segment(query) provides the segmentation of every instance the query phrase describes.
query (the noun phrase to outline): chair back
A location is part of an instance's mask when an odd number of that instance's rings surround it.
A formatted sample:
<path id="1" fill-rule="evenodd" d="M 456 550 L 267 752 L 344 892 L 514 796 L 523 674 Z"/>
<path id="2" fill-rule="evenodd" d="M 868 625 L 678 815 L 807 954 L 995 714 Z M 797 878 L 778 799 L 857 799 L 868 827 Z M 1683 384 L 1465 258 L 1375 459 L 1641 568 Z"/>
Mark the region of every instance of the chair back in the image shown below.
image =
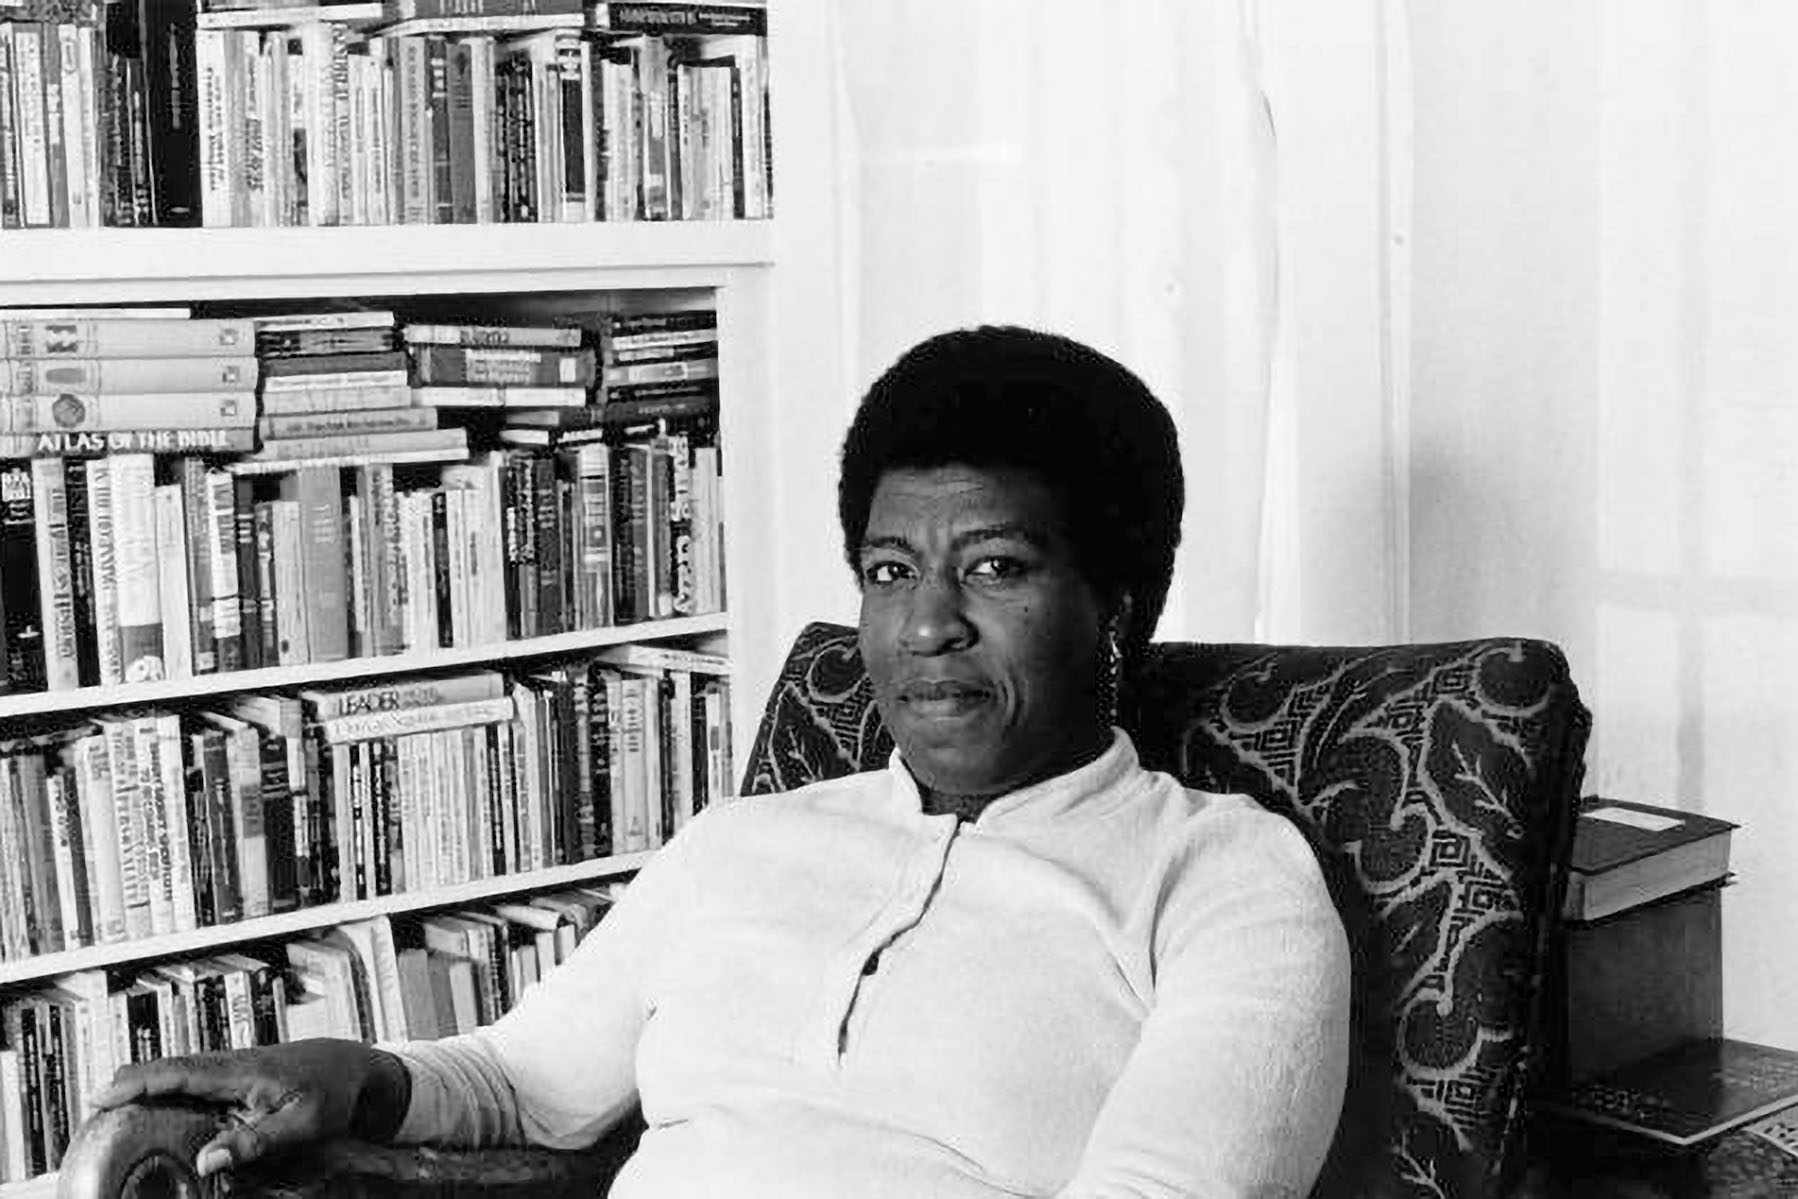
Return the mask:
<path id="1" fill-rule="evenodd" d="M 1525 1095 L 1545 1051 L 1545 976 L 1555 935 L 1590 720 L 1557 647 L 1541 641 L 1496 638 L 1448 643 L 1354 648 L 1174 643 L 1158 644 L 1128 693 L 1121 718 L 1145 766 L 1169 772 L 1193 788 L 1247 794 L 1297 823 L 1316 849 L 1349 934 L 1354 970 L 1353 1042 L 1348 1096 L 1332 1153 L 1313 1195 L 1331 1199 L 1492 1199 L 1508 1193 L 1521 1167 Z M 874 705 L 852 627 L 814 623 L 798 637 L 771 694 L 745 770 L 745 794 L 772 793 L 883 765 L 893 746 Z"/>

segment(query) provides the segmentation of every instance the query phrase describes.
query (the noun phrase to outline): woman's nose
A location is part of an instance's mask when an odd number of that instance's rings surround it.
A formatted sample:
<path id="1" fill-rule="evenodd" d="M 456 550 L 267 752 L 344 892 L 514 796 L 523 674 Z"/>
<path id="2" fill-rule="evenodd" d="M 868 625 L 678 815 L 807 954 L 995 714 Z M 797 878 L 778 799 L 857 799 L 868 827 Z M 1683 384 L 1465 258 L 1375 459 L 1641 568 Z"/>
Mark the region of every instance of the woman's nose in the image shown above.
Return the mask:
<path id="1" fill-rule="evenodd" d="M 915 654 L 935 654 L 965 647 L 971 640 L 973 631 L 964 608 L 962 591 L 953 579 L 925 576 L 912 590 L 902 637 L 903 648 Z"/>

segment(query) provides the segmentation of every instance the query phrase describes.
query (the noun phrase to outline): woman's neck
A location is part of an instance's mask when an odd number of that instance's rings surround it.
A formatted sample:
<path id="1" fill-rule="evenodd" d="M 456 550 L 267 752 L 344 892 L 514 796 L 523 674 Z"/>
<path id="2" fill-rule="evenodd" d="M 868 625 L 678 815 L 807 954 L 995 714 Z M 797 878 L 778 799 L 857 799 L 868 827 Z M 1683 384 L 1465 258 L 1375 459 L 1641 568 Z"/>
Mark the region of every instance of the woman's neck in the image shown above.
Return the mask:
<path id="1" fill-rule="evenodd" d="M 1057 758 L 1053 765 L 1005 790 L 987 794 L 971 795 L 957 794 L 932 788 L 914 774 L 913 778 L 919 793 L 923 812 L 928 815 L 954 814 L 960 822 L 974 822 L 987 807 L 1002 796 L 1079 769 L 1098 759 L 1113 743 L 1113 734 L 1108 726 L 1097 736 L 1087 741 L 1075 752 L 1065 757 Z"/>

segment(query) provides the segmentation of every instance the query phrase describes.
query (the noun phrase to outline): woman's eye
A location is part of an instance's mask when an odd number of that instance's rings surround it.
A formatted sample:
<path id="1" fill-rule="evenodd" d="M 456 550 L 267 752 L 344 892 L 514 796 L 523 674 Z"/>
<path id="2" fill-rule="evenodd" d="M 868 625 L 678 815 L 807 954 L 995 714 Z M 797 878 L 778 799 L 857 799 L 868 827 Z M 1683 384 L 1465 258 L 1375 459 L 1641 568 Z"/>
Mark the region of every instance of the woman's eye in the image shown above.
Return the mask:
<path id="1" fill-rule="evenodd" d="M 903 569 L 900 563 L 883 561 L 865 565 L 863 569 L 863 579 L 865 583 L 873 585 L 885 585 L 898 581 L 903 575 Z"/>
<path id="2" fill-rule="evenodd" d="M 1018 559 L 1000 556 L 992 556 L 977 560 L 968 572 L 970 576 L 991 581 L 1014 579 L 1025 573 L 1027 568 L 1025 563 Z"/>

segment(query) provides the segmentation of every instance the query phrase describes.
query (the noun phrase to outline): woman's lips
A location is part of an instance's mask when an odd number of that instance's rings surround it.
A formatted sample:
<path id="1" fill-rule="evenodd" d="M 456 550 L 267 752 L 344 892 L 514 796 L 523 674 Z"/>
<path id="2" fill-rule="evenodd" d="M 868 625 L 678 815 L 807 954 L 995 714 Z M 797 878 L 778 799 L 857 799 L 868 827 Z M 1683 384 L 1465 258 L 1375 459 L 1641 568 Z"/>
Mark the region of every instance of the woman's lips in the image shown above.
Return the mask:
<path id="1" fill-rule="evenodd" d="M 956 681 L 916 681 L 901 689 L 899 699 L 912 714 L 925 719 L 948 719 L 963 716 L 981 707 L 991 699 L 991 692 L 984 687 Z"/>

